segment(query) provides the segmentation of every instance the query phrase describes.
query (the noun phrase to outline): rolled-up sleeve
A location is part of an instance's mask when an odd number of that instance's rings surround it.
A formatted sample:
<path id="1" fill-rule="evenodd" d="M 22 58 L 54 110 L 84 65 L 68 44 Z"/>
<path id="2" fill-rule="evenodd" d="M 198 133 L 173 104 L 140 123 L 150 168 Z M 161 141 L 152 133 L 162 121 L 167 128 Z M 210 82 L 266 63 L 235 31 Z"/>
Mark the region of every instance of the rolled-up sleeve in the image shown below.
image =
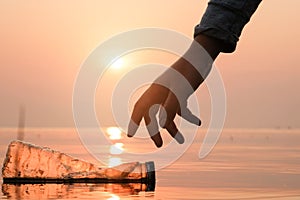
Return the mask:
<path id="1" fill-rule="evenodd" d="M 262 0 L 210 0 L 207 8 L 202 18 L 200 23 L 195 28 L 194 37 L 200 34 L 202 34 L 218 39 L 222 41 L 224 45 L 222 52 L 228 53 L 233 52 L 236 48 L 237 43 L 244 27 L 249 21 L 251 17 L 256 10 Z"/>

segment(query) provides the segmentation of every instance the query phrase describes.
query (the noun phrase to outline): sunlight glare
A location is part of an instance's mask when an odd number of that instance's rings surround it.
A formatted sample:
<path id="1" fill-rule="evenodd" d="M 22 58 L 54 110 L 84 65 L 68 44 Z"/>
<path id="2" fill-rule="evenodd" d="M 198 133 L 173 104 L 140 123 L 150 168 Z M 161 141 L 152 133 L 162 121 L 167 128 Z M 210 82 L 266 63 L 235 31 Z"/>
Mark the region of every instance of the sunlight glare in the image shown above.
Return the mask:
<path id="1" fill-rule="evenodd" d="M 121 69 L 121 68 L 124 64 L 124 59 L 123 58 L 119 58 L 113 62 L 111 66 L 111 68 L 116 70 Z"/>
<path id="2" fill-rule="evenodd" d="M 122 154 L 124 150 L 123 148 L 124 144 L 122 143 L 116 143 L 113 145 L 111 145 L 110 149 L 110 153 L 114 155 Z"/>
<path id="3" fill-rule="evenodd" d="M 117 140 L 121 139 L 121 137 L 122 131 L 117 127 L 110 127 L 106 129 L 107 134 L 108 134 L 110 139 L 113 140 Z"/>
<path id="4" fill-rule="evenodd" d="M 110 167 L 114 167 L 118 165 L 122 164 L 121 158 L 115 157 L 111 157 L 110 159 L 109 157 L 108 166 Z"/>
<path id="5" fill-rule="evenodd" d="M 106 200 L 120 200 L 120 197 L 114 194 L 111 194 L 111 197 Z"/>

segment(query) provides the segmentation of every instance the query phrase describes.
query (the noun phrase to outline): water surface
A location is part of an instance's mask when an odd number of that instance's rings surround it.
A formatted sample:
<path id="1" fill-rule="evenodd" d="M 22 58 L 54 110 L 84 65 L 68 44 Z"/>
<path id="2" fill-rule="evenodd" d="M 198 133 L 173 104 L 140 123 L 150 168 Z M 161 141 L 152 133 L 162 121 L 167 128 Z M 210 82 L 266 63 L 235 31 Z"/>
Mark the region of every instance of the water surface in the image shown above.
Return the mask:
<path id="1" fill-rule="evenodd" d="M 145 186 L 141 184 L 75 184 L 69 185 L 59 184 L 13 185 L 1 184 L 0 199 L 105 199 L 109 200 L 126 199 L 203 199 L 211 200 L 241 199 L 268 199 L 293 200 L 300 199 L 300 130 L 224 130 L 219 141 L 209 156 L 203 159 L 198 158 L 199 150 L 206 130 L 199 130 L 197 137 L 189 149 L 177 160 L 167 167 L 156 172 L 157 181 L 155 192 L 145 192 Z M 82 145 L 75 129 L 26 129 L 24 141 L 51 148 L 91 162 L 97 162 Z M 116 145 L 125 151 L 128 149 L 132 150 L 149 151 L 155 149 L 153 143 L 142 141 L 133 143 L 123 136 L 114 141 L 112 145 Z M 8 128 L 0 130 L 0 163 L 3 163 L 8 144 L 17 137 L 17 130 Z M 99 140 L 99 152 L 111 152 L 111 154 L 103 153 L 103 158 L 113 165 L 124 161 L 118 157 L 123 153 L 114 150 L 113 146 L 103 146 Z M 186 130 L 183 134 L 190 134 Z M 180 144 L 177 149 L 180 150 Z M 164 137 L 168 140 L 168 136 Z"/>

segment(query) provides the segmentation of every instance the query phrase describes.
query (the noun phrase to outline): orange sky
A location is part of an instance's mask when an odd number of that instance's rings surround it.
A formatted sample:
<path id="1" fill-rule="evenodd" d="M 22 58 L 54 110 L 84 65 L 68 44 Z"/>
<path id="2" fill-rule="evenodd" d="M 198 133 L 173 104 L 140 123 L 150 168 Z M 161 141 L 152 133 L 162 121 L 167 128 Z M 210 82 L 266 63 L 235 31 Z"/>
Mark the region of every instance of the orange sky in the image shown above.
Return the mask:
<path id="1" fill-rule="evenodd" d="M 137 28 L 146 27 L 156 27 L 172 29 L 192 38 L 193 28 L 198 22 L 206 7 L 207 1 L 190 0 L 186 2 L 181 0 L 149 1 L 143 0 L 113 1 L 97 0 L 85 2 L 81 1 L 22 1 L 0 0 L 0 100 L 0 127 L 13 127 L 17 126 L 19 104 L 24 104 L 26 108 L 26 127 L 48 127 L 73 126 L 72 109 L 72 96 L 73 84 L 81 64 L 93 49 L 99 44 L 115 34 Z M 300 128 L 300 96 L 298 90 L 300 83 L 299 77 L 300 17 L 298 11 L 300 1 L 292 0 L 285 2 L 278 0 L 265 0 L 260 6 L 249 24 L 245 28 L 235 53 L 220 56 L 216 63 L 222 74 L 226 88 L 228 101 L 227 117 L 225 126 L 232 128 L 271 128 L 278 127 L 287 128 L 288 126 Z M 209 120 L 209 99 L 204 98 L 201 104 L 203 122 Z M 158 62 L 162 58 L 158 58 L 152 62 Z M 171 63 L 167 58 L 165 63 Z"/>

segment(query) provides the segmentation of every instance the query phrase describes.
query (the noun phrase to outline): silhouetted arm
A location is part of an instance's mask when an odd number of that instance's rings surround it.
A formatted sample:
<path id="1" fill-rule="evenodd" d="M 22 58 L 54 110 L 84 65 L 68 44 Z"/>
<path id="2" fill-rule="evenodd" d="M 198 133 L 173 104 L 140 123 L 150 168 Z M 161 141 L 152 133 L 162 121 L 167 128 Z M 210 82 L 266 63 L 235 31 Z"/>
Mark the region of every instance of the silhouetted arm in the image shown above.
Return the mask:
<path id="1" fill-rule="evenodd" d="M 184 143 L 184 138 L 174 122 L 175 115 L 178 115 L 190 122 L 199 126 L 201 125 L 200 119 L 191 112 L 187 107 L 187 100 L 205 79 L 208 75 L 211 69 L 213 62 L 221 52 L 233 52 L 243 28 L 262 0 L 211 0 L 208 5 L 207 9 L 199 25 L 195 27 L 194 41 L 184 55 L 180 58 L 168 69 L 156 79 L 153 83 L 142 95 L 136 103 L 133 110 L 130 122 L 128 126 L 128 136 L 131 137 L 135 134 L 143 118 L 151 138 L 157 147 L 161 147 L 163 144 L 159 129 L 159 125 L 167 130 L 172 137 L 179 143 Z M 160 113 L 157 120 L 156 113 Z"/>

